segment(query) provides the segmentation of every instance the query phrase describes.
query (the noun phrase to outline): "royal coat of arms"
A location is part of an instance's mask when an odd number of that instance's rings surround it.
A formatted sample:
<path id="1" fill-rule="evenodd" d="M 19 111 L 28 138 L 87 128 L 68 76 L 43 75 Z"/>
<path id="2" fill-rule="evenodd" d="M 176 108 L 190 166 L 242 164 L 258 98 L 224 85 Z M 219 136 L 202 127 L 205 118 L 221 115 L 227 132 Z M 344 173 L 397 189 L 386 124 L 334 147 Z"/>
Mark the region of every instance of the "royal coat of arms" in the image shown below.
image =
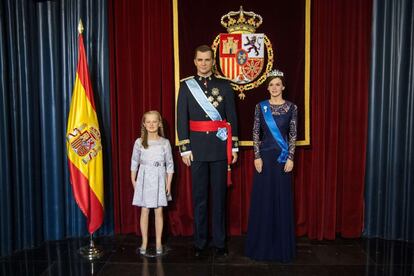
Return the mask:
<path id="1" fill-rule="evenodd" d="M 271 42 L 264 33 L 255 33 L 256 29 L 262 24 L 263 20 L 261 16 L 252 12 L 245 12 L 241 6 L 238 12 L 232 11 L 225 15 L 221 19 L 221 24 L 227 29 L 228 33 L 222 33 L 217 36 L 213 43 L 212 48 L 215 54 L 217 69 L 217 74 L 229 79 L 232 83 L 233 89 L 239 92 L 239 98 L 243 100 L 246 96 L 244 92 L 257 87 L 264 82 L 266 78 L 266 74 L 272 70 L 273 62 L 273 52 Z"/>
<path id="2" fill-rule="evenodd" d="M 98 154 L 98 152 L 102 150 L 101 141 L 101 136 L 99 131 L 96 127 L 90 126 L 89 127 L 85 124 L 81 124 L 81 126 L 75 129 L 67 135 L 67 140 L 69 141 L 70 145 L 73 150 L 82 160 L 85 165 Z"/>

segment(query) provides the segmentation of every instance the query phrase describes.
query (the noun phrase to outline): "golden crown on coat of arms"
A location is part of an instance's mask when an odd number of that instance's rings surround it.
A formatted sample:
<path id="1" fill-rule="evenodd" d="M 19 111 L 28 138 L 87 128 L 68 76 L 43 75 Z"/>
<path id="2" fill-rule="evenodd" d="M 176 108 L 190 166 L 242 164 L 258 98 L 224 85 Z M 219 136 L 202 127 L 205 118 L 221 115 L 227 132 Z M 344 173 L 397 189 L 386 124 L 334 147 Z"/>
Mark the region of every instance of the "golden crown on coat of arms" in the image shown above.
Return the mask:
<path id="1" fill-rule="evenodd" d="M 274 59 L 272 45 L 268 37 L 263 33 L 256 33 L 256 31 L 263 22 L 263 17 L 252 11 L 244 11 L 241 5 L 239 11 L 231 11 L 221 17 L 221 25 L 226 28 L 228 33 L 222 33 L 217 35 L 212 44 L 212 48 L 216 62 L 216 75 L 224 77 L 230 80 L 233 90 L 238 91 L 240 100 L 245 99 L 246 95 L 244 92 L 259 87 L 266 79 L 268 74 L 272 69 Z"/>
<path id="2" fill-rule="evenodd" d="M 263 20 L 261 16 L 251 11 L 244 11 L 241 5 L 239 11 L 231 11 L 221 17 L 221 22 L 222 26 L 226 28 L 229 33 L 254 33 L 258 27 L 262 24 Z"/>

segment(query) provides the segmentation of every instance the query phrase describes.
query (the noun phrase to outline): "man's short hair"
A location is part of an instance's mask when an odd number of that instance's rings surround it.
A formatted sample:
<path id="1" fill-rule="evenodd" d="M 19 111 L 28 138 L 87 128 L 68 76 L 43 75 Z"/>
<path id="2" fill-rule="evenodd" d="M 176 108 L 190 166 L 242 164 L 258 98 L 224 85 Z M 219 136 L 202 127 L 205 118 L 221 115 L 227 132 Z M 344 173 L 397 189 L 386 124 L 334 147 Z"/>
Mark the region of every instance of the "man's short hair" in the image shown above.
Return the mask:
<path id="1" fill-rule="evenodd" d="M 195 60 L 197 56 L 197 52 L 202 52 L 202 53 L 206 52 L 210 52 L 211 53 L 211 57 L 214 58 L 214 53 L 211 47 L 207 45 L 202 45 L 198 46 L 195 50 L 194 54 L 194 58 Z"/>

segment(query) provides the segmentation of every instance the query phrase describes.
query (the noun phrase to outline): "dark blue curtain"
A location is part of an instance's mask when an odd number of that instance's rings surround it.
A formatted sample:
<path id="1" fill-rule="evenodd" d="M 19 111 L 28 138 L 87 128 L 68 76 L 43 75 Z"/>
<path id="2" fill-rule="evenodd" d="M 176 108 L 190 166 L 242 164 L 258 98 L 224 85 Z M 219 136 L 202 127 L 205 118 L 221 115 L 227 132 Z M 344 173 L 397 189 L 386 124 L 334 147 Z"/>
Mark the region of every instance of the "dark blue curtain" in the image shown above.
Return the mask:
<path id="1" fill-rule="evenodd" d="M 53 240 L 73 236 L 87 236 L 85 219 L 73 199 L 68 172 L 65 138 L 67 119 L 75 76 L 77 59 L 77 27 L 79 19 L 83 19 L 85 44 L 101 129 L 104 149 L 105 183 L 105 201 L 106 213 L 104 223 L 97 235 L 113 233 L 113 223 L 110 152 L 110 106 L 108 62 L 107 1 L 86 0 L 82 1 L 68 0 L 62 1 L 3 0 L 0 3 L 0 63 L 1 79 L 0 106 L 1 110 L 0 121 L 0 170 L 0 255 L 6 255 L 15 250 L 34 246 L 45 240 Z"/>
<path id="2" fill-rule="evenodd" d="M 414 240 L 414 6 L 412 0 L 375 0 L 373 10 L 372 56 L 371 71 L 369 120 L 366 172 L 366 206 L 364 235 L 368 237 L 379 237 L 387 239 Z"/>

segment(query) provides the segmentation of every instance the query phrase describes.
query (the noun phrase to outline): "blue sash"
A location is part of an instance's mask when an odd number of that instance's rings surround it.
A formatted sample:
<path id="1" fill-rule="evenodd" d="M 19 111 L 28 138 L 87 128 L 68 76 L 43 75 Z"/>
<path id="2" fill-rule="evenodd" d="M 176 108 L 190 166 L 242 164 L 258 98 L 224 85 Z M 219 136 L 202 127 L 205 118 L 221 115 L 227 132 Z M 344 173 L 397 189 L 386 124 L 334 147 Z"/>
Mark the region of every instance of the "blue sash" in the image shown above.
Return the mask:
<path id="1" fill-rule="evenodd" d="M 202 108 L 210 118 L 212 121 L 222 120 L 222 118 L 220 114 L 214 106 L 210 103 L 202 90 L 198 84 L 194 78 L 185 81 L 190 91 L 197 102 Z"/>
<path id="2" fill-rule="evenodd" d="M 211 120 L 216 121 L 220 121 L 223 119 L 218 111 L 208 100 L 201 88 L 198 84 L 194 78 L 185 81 L 191 93 L 201 107 L 210 118 Z M 225 141 L 227 138 L 227 132 L 226 128 L 219 128 L 216 135 L 220 140 Z"/>
<path id="3" fill-rule="evenodd" d="M 265 121 L 272 135 L 278 144 L 281 149 L 281 152 L 277 160 L 280 163 L 284 163 L 287 161 L 288 155 L 288 146 L 287 142 L 283 139 L 282 135 L 273 117 L 270 107 L 269 101 L 268 100 L 260 102 L 261 110 Z"/>

